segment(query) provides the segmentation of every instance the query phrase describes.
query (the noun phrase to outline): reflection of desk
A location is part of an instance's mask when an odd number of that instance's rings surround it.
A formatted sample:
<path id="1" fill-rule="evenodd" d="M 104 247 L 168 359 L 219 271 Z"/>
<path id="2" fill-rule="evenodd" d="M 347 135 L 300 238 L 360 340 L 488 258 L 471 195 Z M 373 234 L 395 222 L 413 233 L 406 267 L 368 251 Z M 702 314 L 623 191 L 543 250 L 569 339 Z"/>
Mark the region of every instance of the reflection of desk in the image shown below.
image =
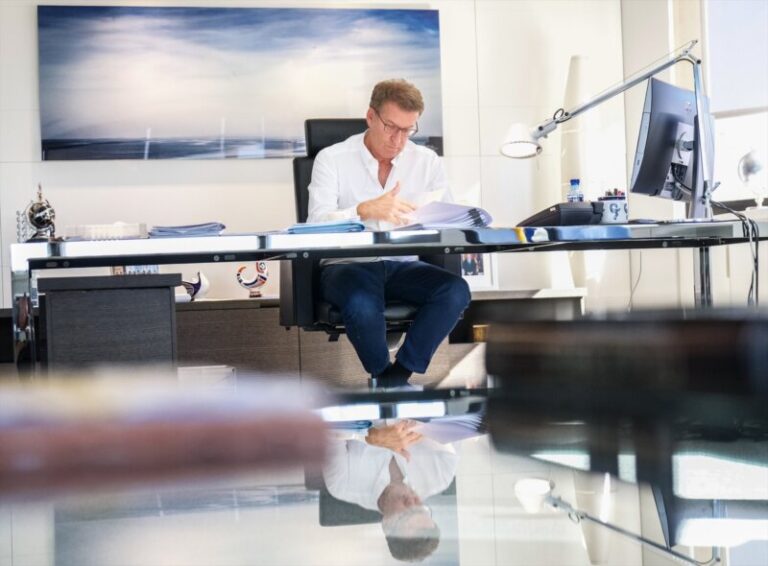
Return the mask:
<path id="1" fill-rule="evenodd" d="M 181 564 L 227 564 L 233 566 L 262 564 L 393 564 L 380 529 L 350 524 L 340 529 L 323 527 L 318 519 L 321 504 L 317 493 L 305 482 L 307 466 L 280 467 L 270 474 L 245 473 L 202 482 L 190 481 L 191 466 L 178 468 L 162 482 L 137 485 L 129 492 L 108 489 L 91 496 L 93 482 L 84 485 L 82 473 L 77 476 L 79 491 L 55 501 L 16 502 L 12 497 L 0 500 L 0 557 L 11 556 L 9 546 L 35 563 L 54 563 L 60 566 L 123 566 L 167 563 L 169 555 Z M 613 479 L 606 491 L 604 473 L 589 474 L 527 457 L 528 451 L 511 453 L 481 436 L 457 442 L 457 453 L 461 459 L 456 478 L 456 495 L 432 497 L 427 503 L 443 536 L 432 563 L 463 563 L 467 555 L 477 564 L 590 564 L 590 557 L 598 556 L 604 564 L 673 563 L 647 554 L 632 540 L 605 528 L 594 534 L 565 515 L 542 508 L 541 513 L 528 515 L 515 495 L 514 487 L 519 478 L 543 478 L 554 483 L 555 493 L 583 508 L 584 498 L 603 503 L 608 521 L 665 545 L 673 540 L 666 536 L 664 508 L 647 485 Z M 346 422 L 390 418 L 402 412 L 413 418 L 477 413 L 486 402 L 495 403 L 494 390 L 447 390 L 352 394 L 323 403 L 322 417 L 332 428 Z M 682 480 L 696 482 L 696 502 L 712 498 L 703 488 L 755 491 L 755 504 L 766 498 L 764 485 L 739 472 L 766 468 L 747 453 L 740 453 L 724 471 L 712 459 L 690 458 L 695 473 L 680 468 Z M 298 397 L 292 389 L 268 389 L 269 398 L 253 389 L 254 396 L 238 392 L 237 414 L 259 421 L 222 437 L 231 444 L 246 437 L 241 449 L 269 451 L 254 439 L 252 428 L 260 424 L 263 408 Z M 759 525 L 764 513 L 744 521 L 725 516 L 701 546 L 734 545 L 762 534 L 744 524 Z M 501 410 L 488 423 L 491 438 L 500 430 L 515 430 L 521 440 L 526 429 L 547 448 L 545 424 L 531 419 L 518 429 L 515 411 Z M 555 448 L 569 437 L 578 441 L 580 424 L 570 421 L 551 436 Z M 202 415 L 198 410 L 195 422 L 202 422 L 221 404 L 205 390 Z M 744 547 L 729 548 L 729 565 L 765 563 L 745 558 Z M 200 459 L 212 448 L 209 441 L 200 452 L 187 452 L 199 467 L 210 468 L 215 462 Z M 222 422 L 221 415 L 200 431 L 217 432 L 234 418 L 230 410 Z M 699 456 L 710 450 L 699 441 L 686 440 L 683 449 Z M 696 478 L 714 473 L 725 479 L 720 485 L 706 486 Z M 682 518 L 681 528 L 706 518 L 703 505 L 700 513 Z M 135 483 L 142 469 L 132 463 L 125 471 Z M 692 548 L 690 556 L 709 557 L 710 549 Z M 305 451 L 323 444 L 312 436 L 312 442 L 301 444 Z M 285 450 L 273 450 L 268 463 L 286 455 Z M 323 430 L 312 422 L 306 432 L 313 435 Z M 728 533 L 735 533 L 739 540 L 727 543 Z M 29 483 L 30 472 L 16 474 Z M 583 487 L 598 487 L 597 497 Z M 52 478 L 63 488 L 62 474 Z M 659 456 L 671 456 L 657 446 Z M 294 428 L 303 425 L 294 416 Z"/>
<path id="2" fill-rule="evenodd" d="M 32 273 L 37 270 L 125 265 L 242 262 L 261 260 L 287 260 L 303 258 L 412 255 L 533 251 L 660 248 L 699 248 L 703 280 L 697 282 L 697 303 L 711 305 L 708 259 L 708 247 L 745 241 L 740 223 L 735 221 L 651 225 L 599 226 L 583 227 L 577 239 L 565 240 L 557 239 L 556 229 L 540 229 L 534 234 L 528 229 L 528 237 L 536 241 L 521 240 L 520 229 L 502 228 L 374 232 L 298 235 L 274 232 L 212 237 L 143 239 L 131 240 L 41 242 L 11 245 L 12 287 L 14 311 L 14 338 L 17 345 L 34 341 L 33 331 L 25 314 L 36 301 L 36 290 L 33 285 Z"/>

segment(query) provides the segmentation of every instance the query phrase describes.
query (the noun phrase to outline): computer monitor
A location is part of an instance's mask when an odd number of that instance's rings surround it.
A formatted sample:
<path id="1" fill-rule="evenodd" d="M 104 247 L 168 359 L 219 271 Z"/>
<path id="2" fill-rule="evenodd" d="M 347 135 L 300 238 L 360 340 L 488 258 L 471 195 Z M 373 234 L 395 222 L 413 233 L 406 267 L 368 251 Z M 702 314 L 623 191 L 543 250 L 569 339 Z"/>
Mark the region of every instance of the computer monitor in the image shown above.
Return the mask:
<path id="1" fill-rule="evenodd" d="M 700 161 L 695 141 L 698 137 L 698 130 L 695 123 L 696 103 L 693 91 L 680 88 L 651 77 L 648 84 L 630 185 L 630 192 L 677 200 L 691 201 L 691 191 L 702 174 Z M 709 147 L 710 160 L 713 155 L 713 148 Z M 707 119 L 711 129 L 711 115 Z M 708 102 L 705 98 L 704 105 L 708 109 Z"/>

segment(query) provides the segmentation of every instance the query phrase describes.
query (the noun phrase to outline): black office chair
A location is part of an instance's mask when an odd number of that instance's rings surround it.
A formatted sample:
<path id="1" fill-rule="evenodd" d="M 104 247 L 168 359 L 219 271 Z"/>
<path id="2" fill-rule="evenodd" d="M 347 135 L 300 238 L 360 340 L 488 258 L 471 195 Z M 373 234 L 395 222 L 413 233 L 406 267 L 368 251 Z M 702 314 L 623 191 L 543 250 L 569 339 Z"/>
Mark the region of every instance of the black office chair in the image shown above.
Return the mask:
<path id="1" fill-rule="evenodd" d="M 309 490 L 318 491 L 319 524 L 324 527 L 356 525 L 378 523 L 382 521 L 382 514 L 378 511 L 367 509 L 355 504 L 337 498 L 330 493 L 325 483 L 322 473 L 308 474 L 305 470 L 305 487 Z M 451 483 L 440 495 L 451 496 L 455 503 L 456 493 L 456 479 L 454 478 Z"/>
<path id="2" fill-rule="evenodd" d="M 280 324 L 285 327 L 298 326 L 306 330 L 328 332 L 330 341 L 335 341 L 344 330 L 343 321 L 339 310 L 319 297 L 319 274 L 318 259 L 299 259 L 281 261 L 280 290 Z M 344 140 L 367 129 L 366 119 L 310 119 L 305 121 L 305 129 L 307 156 L 295 158 L 293 162 L 296 215 L 298 222 L 306 222 L 308 215 L 309 187 L 315 156 L 324 148 Z M 411 324 L 418 308 L 405 302 L 391 301 L 385 304 L 385 317 L 388 333 L 402 333 Z M 453 273 L 460 274 L 460 259 L 458 255 L 435 255 L 420 258 L 421 260 L 447 269 Z"/>

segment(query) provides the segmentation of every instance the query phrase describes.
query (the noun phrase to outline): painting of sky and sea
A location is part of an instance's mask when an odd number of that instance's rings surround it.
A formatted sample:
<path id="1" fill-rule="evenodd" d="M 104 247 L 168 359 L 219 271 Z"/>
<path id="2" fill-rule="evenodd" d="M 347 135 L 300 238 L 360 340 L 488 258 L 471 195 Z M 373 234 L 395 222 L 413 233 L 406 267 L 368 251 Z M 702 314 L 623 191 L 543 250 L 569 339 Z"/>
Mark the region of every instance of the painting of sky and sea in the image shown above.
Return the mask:
<path id="1" fill-rule="evenodd" d="M 305 154 L 303 125 L 306 118 L 364 117 L 373 84 L 385 78 L 404 78 L 414 83 L 424 94 L 426 110 L 420 121 L 416 142 L 442 148 L 439 22 L 437 10 L 132 7 L 38 6 L 38 25 L 42 160 L 165 159 L 198 159 L 291 157 Z"/>

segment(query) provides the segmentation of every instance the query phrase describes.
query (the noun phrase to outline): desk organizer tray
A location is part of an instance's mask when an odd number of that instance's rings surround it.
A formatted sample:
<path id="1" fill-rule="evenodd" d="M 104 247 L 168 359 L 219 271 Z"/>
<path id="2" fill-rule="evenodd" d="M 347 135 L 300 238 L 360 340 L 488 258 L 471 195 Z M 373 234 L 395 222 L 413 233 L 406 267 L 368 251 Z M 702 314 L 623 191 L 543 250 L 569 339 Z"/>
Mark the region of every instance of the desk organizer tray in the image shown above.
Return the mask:
<path id="1" fill-rule="evenodd" d="M 462 230 L 466 239 L 467 243 L 476 244 L 497 244 L 524 243 L 523 235 L 518 229 L 512 228 L 474 228 L 472 229 L 464 229 Z"/>
<path id="2" fill-rule="evenodd" d="M 586 226 L 572 226 L 546 227 L 550 241 L 572 241 L 613 240 L 627 239 L 631 237 L 631 231 L 629 226 L 623 225 L 588 225 Z"/>

